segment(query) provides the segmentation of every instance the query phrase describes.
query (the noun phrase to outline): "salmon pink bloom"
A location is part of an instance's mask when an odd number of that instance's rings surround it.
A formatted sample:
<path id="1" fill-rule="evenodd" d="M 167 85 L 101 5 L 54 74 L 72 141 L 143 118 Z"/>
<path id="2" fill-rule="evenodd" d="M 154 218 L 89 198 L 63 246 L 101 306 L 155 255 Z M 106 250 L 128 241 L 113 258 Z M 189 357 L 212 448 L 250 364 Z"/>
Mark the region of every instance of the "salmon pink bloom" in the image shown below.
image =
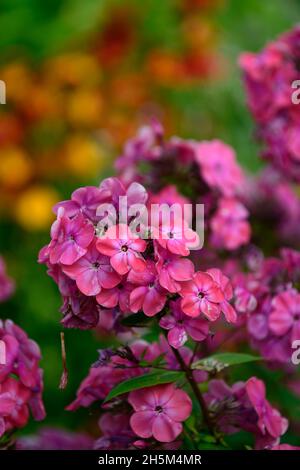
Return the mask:
<path id="1" fill-rule="evenodd" d="M 175 387 L 174 384 L 166 384 L 133 391 L 129 395 L 128 401 L 131 404 L 135 411 L 130 420 L 131 427 L 136 434 L 143 438 L 149 438 L 153 436 L 158 442 L 170 442 L 174 440 L 179 436 L 183 429 L 182 422 L 186 420 L 190 415 L 192 410 L 192 402 L 188 395 L 183 391 Z"/>
<path id="2" fill-rule="evenodd" d="M 248 214 L 247 209 L 237 200 L 232 198 L 230 199 L 224 198 L 219 201 L 218 209 L 211 220 L 212 235 L 211 240 L 214 246 L 218 248 L 225 248 L 229 250 L 234 250 L 249 242 L 251 233 L 250 225 L 247 220 Z"/>
<path id="3" fill-rule="evenodd" d="M 216 188 L 225 196 L 230 197 L 235 195 L 243 182 L 243 173 L 240 167 L 237 163 L 234 150 L 228 145 L 219 140 L 214 140 L 210 141 L 205 141 L 196 145 L 196 159 L 201 169 L 201 175 L 210 188 Z"/>
<path id="4" fill-rule="evenodd" d="M 52 224 L 51 232 L 52 240 L 49 245 L 49 259 L 51 264 L 61 263 L 65 265 L 71 265 L 86 254 L 88 248 L 94 237 L 94 225 L 90 222 L 80 213 L 71 219 L 64 214 L 64 210 L 62 207 L 58 212 L 58 219 Z"/>
<path id="5" fill-rule="evenodd" d="M 118 304 L 120 309 L 124 314 L 130 311 L 129 301 L 130 295 L 134 287 L 133 285 L 127 282 L 122 282 L 115 287 L 111 289 L 101 289 L 101 291 L 96 297 L 98 304 L 106 308 L 115 308 Z"/>
<path id="6" fill-rule="evenodd" d="M 188 256 L 190 253 L 189 247 L 190 248 L 199 246 L 199 238 L 198 234 L 189 227 L 187 221 L 182 218 L 176 218 L 167 222 L 161 220 L 160 223 L 159 230 L 154 229 L 155 236 L 155 238 L 160 246 L 172 253 L 183 256 Z"/>
<path id="7" fill-rule="evenodd" d="M 214 321 L 219 317 L 221 310 L 221 304 L 224 300 L 224 295 L 221 289 L 210 274 L 200 271 L 195 273 L 193 279 L 182 284 L 182 288 L 179 294 L 182 296 L 181 307 L 185 314 L 192 317 L 198 317 L 202 312 L 209 320 Z"/>
<path id="8" fill-rule="evenodd" d="M 237 315 L 235 310 L 229 302 L 233 297 L 233 289 L 231 284 L 229 278 L 222 273 L 220 269 L 212 268 L 207 270 L 207 273 L 209 273 L 217 284 L 218 284 L 222 291 L 224 296 L 224 300 L 220 303 L 221 310 L 224 314 L 227 321 L 233 324 L 237 319 Z"/>
<path id="9" fill-rule="evenodd" d="M 147 261 L 146 268 L 141 274 L 130 270 L 127 280 L 131 283 L 138 286 L 133 289 L 130 295 L 130 308 L 132 312 L 137 312 L 141 310 L 148 316 L 153 316 L 162 310 L 167 299 L 167 292 L 159 285 L 155 263 L 152 261 Z"/>
<path id="10" fill-rule="evenodd" d="M 11 430 L 11 429 L 24 427 L 26 425 L 29 418 L 29 412 L 28 403 L 31 396 L 30 389 L 27 388 L 14 378 L 8 377 L 0 386 L 0 437 L 6 432 Z"/>
<path id="11" fill-rule="evenodd" d="M 97 220 L 96 214 L 98 206 L 103 203 L 108 199 L 109 193 L 106 191 L 93 186 L 89 186 L 85 187 L 81 187 L 72 193 L 71 200 L 62 201 L 55 205 L 53 209 L 57 215 L 60 208 L 64 208 L 66 217 L 72 218 L 81 213 L 88 219 L 95 223 Z"/>
<path id="12" fill-rule="evenodd" d="M 246 383 L 246 389 L 248 397 L 256 412 L 258 416 L 258 422 L 257 424 L 260 430 L 263 435 L 269 434 L 276 439 L 286 432 L 288 425 L 288 421 L 284 418 L 281 415 L 278 411 L 270 405 L 266 398 L 266 391 L 264 383 L 260 380 L 255 377 L 251 377 Z"/>
<path id="13" fill-rule="evenodd" d="M 181 288 L 181 282 L 190 280 L 193 276 L 194 272 L 194 266 L 191 260 L 185 258 L 181 258 L 177 255 L 171 254 L 165 250 L 161 249 L 157 250 L 158 260 L 156 264 L 160 285 L 170 292 L 173 293 L 179 292 Z"/>
<path id="14" fill-rule="evenodd" d="M 294 288 L 281 293 L 272 299 L 272 311 L 269 318 L 269 327 L 273 334 L 280 336 L 291 335 L 291 340 L 292 342 L 300 338 L 300 294 Z"/>
<path id="15" fill-rule="evenodd" d="M 110 258 L 98 252 L 96 247 L 96 243 L 93 243 L 86 254 L 75 263 L 70 266 L 63 266 L 62 268 L 64 273 L 72 279 L 75 280 L 78 288 L 84 295 L 91 296 L 99 294 L 102 288 L 110 289 L 116 286 L 121 280 L 120 275 L 114 271 L 110 264 Z"/>
<path id="16" fill-rule="evenodd" d="M 202 341 L 207 338 L 209 331 L 209 324 L 208 320 L 199 317 L 197 318 L 192 318 L 184 313 L 181 308 L 179 299 L 176 301 L 170 302 L 171 310 L 172 314 L 168 314 L 161 318 L 159 325 L 168 331 L 168 343 L 173 347 L 177 349 L 184 345 L 189 336 L 196 341 Z"/>
<path id="17" fill-rule="evenodd" d="M 105 236 L 97 239 L 97 248 L 100 253 L 109 257 L 111 265 L 115 270 L 118 273 L 122 275 L 127 273 L 132 269 L 139 272 L 143 271 L 145 268 L 145 260 L 140 253 L 145 251 L 147 246 L 146 242 L 133 234 L 127 225 L 123 224 L 118 224 L 120 225 L 110 227 L 105 234 Z"/>

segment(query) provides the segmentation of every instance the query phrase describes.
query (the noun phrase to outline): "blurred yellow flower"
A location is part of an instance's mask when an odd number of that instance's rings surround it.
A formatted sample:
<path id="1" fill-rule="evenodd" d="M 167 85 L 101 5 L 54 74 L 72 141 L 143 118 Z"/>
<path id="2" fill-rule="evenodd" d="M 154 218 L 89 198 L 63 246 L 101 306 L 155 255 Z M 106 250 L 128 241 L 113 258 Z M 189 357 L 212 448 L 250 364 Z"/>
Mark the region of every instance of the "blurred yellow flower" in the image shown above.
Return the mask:
<path id="1" fill-rule="evenodd" d="M 103 108 L 103 100 L 101 96 L 98 91 L 94 90 L 89 90 L 79 89 L 70 94 L 68 103 L 67 104 L 67 116 L 72 125 L 79 126 L 94 126 L 98 124 L 100 116 L 102 112 Z"/>
<path id="2" fill-rule="evenodd" d="M 21 148 L 15 147 L 5 147 L 0 150 L 0 184 L 9 189 L 16 189 L 21 187 L 29 181 L 32 175 L 33 171 L 33 164 L 28 155 Z"/>
<path id="3" fill-rule="evenodd" d="M 58 56 L 48 60 L 44 68 L 46 77 L 48 81 L 55 83 L 58 85 L 65 84 L 75 86 L 85 84 L 96 84 L 102 76 L 101 70 L 95 57 L 90 54 L 77 52 L 79 53 L 71 53 Z"/>
<path id="4" fill-rule="evenodd" d="M 103 167 L 105 162 L 105 156 L 102 150 L 96 141 L 89 137 L 81 134 L 77 134 L 70 137 L 65 144 L 62 152 L 61 161 L 63 161 L 64 166 L 68 172 L 70 172 L 79 177 L 85 176 L 92 177 L 96 175 Z"/>
<path id="5" fill-rule="evenodd" d="M 30 188 L 23 192 L 15 203 L 14 214 L 17 221 L 24 229 L 31 231 L 36 231 L 46 229 L 54 219 L 54 215 L 51 208 L 58 202 L 60 198 L 56 191 L 52 188 L 44 186 L 36 186 Z"/>
<path id="6" fill-rule="evenodd" d="M 30 97 L 31 91 L 33 84 L 33 80 L 31 72 L 28 67 L 20 62 L 14 62 L 7 65 L 1 69 L 1 78 L 6 84 L 7 103 L 14 102 L 20 104 L 26 102 L 30 105 Z"/>

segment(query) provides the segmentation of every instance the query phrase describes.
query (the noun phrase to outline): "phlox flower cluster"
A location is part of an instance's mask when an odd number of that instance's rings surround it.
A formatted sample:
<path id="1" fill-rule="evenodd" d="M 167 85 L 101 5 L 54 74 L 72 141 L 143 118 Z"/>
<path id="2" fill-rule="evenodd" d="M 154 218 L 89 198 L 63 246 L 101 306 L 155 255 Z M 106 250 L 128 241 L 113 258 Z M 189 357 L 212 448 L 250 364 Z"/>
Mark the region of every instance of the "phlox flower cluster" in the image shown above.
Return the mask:
<path id="1" fill-rule="evenodd" d="M 0 439 L 4 434 L 11 433 L 16 429 L 24 427 L 28 422 L 30 410 L 35 420 L 42 420 L 46 416 L 42 399 L 43 383 L 43 375 L 39 364 L 41 357 L 39 347 L 33 340 L 29 339 L 24 331 L 10 320 L 4 321 L 0 320 L 0 334 L 1 348 L 4 353 L 4 361 L 0 365 Z"/>

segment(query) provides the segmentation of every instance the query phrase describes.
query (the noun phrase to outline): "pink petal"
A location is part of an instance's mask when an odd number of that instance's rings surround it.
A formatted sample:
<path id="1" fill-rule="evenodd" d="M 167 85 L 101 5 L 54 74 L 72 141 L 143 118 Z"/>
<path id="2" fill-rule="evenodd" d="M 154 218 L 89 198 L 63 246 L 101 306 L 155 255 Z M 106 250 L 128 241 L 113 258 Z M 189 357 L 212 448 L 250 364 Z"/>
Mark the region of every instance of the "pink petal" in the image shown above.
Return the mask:
<path id="1" fill-rule="evenodd" d="M 164 409 L 166 413 L 169 417 L 175 421 L 183 421 L 187 419 L 190 415 L 192 411 L 192 402 L 190 398 L 187 393 L 180 389 L 176 389 L 176 391 L 167 404 Z"/>
<path id="2" fill-rule="evenodd" d="M 188 338 L 185 329 L 181 326 L 177 326 L 173 328 L 168 332 L 168 341 L 170 345 L 176 349 L 177 349 L 184 345 Z"/>
<path id="3" fill-rule="evenodd" d="M 162 294 L 161 294 L 154 288 L 152 288 L 148 290 L 144 299 L 143 306 L 143 310 L 145 314 L 146 315 L 151 317 L 162 310 L 165 304 L 166 300 L 166 296 Z"/>
<path id="4" fill-rule="evenodd" d="M 224 313 L 226 320 L 231 323 L 235 323 L 237 319 L 237 315 L 235 310 L 229 302 L 225 301 L 224 300 L 221 304 L 221 308 L 223 313 Z"/>
<path id="5" fill-rule="evenodd" d="M 113 267 L 116 272 L 122 275 L 126 274 L 129 270 L 130 269 L 128 265 L 127 252 L 123 252 L 121 251 L 113 255 L 110 260 L 111 266 Z"/>
<path id="6" fill-rule="evenodd" d="M 186 281 L 191 280 L 194 274 L 194 266 L 192 262 L 190 260 L 186 259 L 180 259 L 171 262 L 168 267 L 168 271 L 169 271 L 172 278 L 178 281 Z"/>
<path id="7" fill-rule="evenodd" d="M 118 305 L 119 297 L 118 293 L 118 289 L 102 289 L 102 291 L 97 295 L 96 299 L 99 304 L 104 307 L 108 308 L 112 308 Z"/>
<path id="8" fill-rule="evenodd" d="M 191 317 L 198 317 L 200 314 L 200 303 L 198 298 L 194 295 L 188 295 L 184 297 L 183 297 L 181 301 L 181 307 L 183 312 L 187 315 Z"/>
<path id="9" fill-rule="evenodd" d="M 289 312 L 284 310 L 276 310 L 270 314 L 269 321 L 269 326 L 271 331 L 276 335 L 281 336 L 287 333 L 291 327 L 293 323 L 293 319 Z"/>
<path id="10" fill-rule="evenodd" d="M 155 415 L 154 411 L 138 411 L 131 416 L 130 420 L 130 424 L 133 431 L 139 436 L 143 438 L 148 438 L 152 436 L 152 430 L 155 417 Z"/>
<path id="11" fill-rule="evenodd" d="M 143 303 L 147 290 L 147 288 L 143 286 L 135 288 L 132 292 L 131 292 L 129 301 L 131 310 L 135 313 L 142 309 L 143 305 Z"/>
<path id="12" fill-rule="evenodd" d="M 97 271 L 94 269 L 86 269 L 86 270 L 80 273 L 76 278 L 76 283 L 79 290 L 84 294 L 88 296 L 93 296 L 99 294 L 101 290 L 101 287 L 99 283 L 98 278 Z"/>
<path id="13" fill-rule="evenodd" d="M 102 238 L 98 238 L 96 245 L 98 251 L 103 254 L 110 257 L 114 255 L 120 251 L 120 244 L 118 240 L 104 237 Z"/>
<path id="14" fill-rule="evenodd" d="M 154 438 L 160 442 L 170 442 L 176 439 L 176 438 L 182 431 L 182 425 L 174 421 L 170 418 L 164 412 L 155 417 L 152 427 L 153 434 Z"/>
<path id="15" fill-rule="evenodd" d="M 206 300 L 205 298 L 204 298 L 200 300 L 200 310 L 210 321 L 214 321 L 218 319 L 220 315 L 221 311 L 219 304 L 215 304 Z"/>

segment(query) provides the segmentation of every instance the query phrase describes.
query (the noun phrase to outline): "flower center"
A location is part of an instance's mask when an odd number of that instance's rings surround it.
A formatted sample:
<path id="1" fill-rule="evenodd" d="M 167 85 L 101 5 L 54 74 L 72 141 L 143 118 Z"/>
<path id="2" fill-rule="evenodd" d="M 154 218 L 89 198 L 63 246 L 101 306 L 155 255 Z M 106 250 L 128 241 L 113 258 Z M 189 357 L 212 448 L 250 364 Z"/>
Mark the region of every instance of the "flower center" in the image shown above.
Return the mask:
<path id="1" fill-rule="evenodd" d="M 197 296 L 198 296 L 199 300 L 200 299 L 204 298 L 204 293 L 203 292 L 199 292 Z"/>
<path id="2" fill-rule="evenodd" d="M 125 245 L 123 245 L 121 249 L 123 252 L 127 252 L 128 251 L 128 247 Z"/>
<path id="3" fill-rule="evenodd" d="M 162 413 L 163 409 L 162 407 L 158 405 L 157 407 L 156 405 L 155 411 L 158 413 Z"/>
<path id="4" fill-rule="evenodd" d="M 100 267 L 100 263 L 99 262 L 95 262 L 91 265 L 96 269 L 98 269 Z"/>

